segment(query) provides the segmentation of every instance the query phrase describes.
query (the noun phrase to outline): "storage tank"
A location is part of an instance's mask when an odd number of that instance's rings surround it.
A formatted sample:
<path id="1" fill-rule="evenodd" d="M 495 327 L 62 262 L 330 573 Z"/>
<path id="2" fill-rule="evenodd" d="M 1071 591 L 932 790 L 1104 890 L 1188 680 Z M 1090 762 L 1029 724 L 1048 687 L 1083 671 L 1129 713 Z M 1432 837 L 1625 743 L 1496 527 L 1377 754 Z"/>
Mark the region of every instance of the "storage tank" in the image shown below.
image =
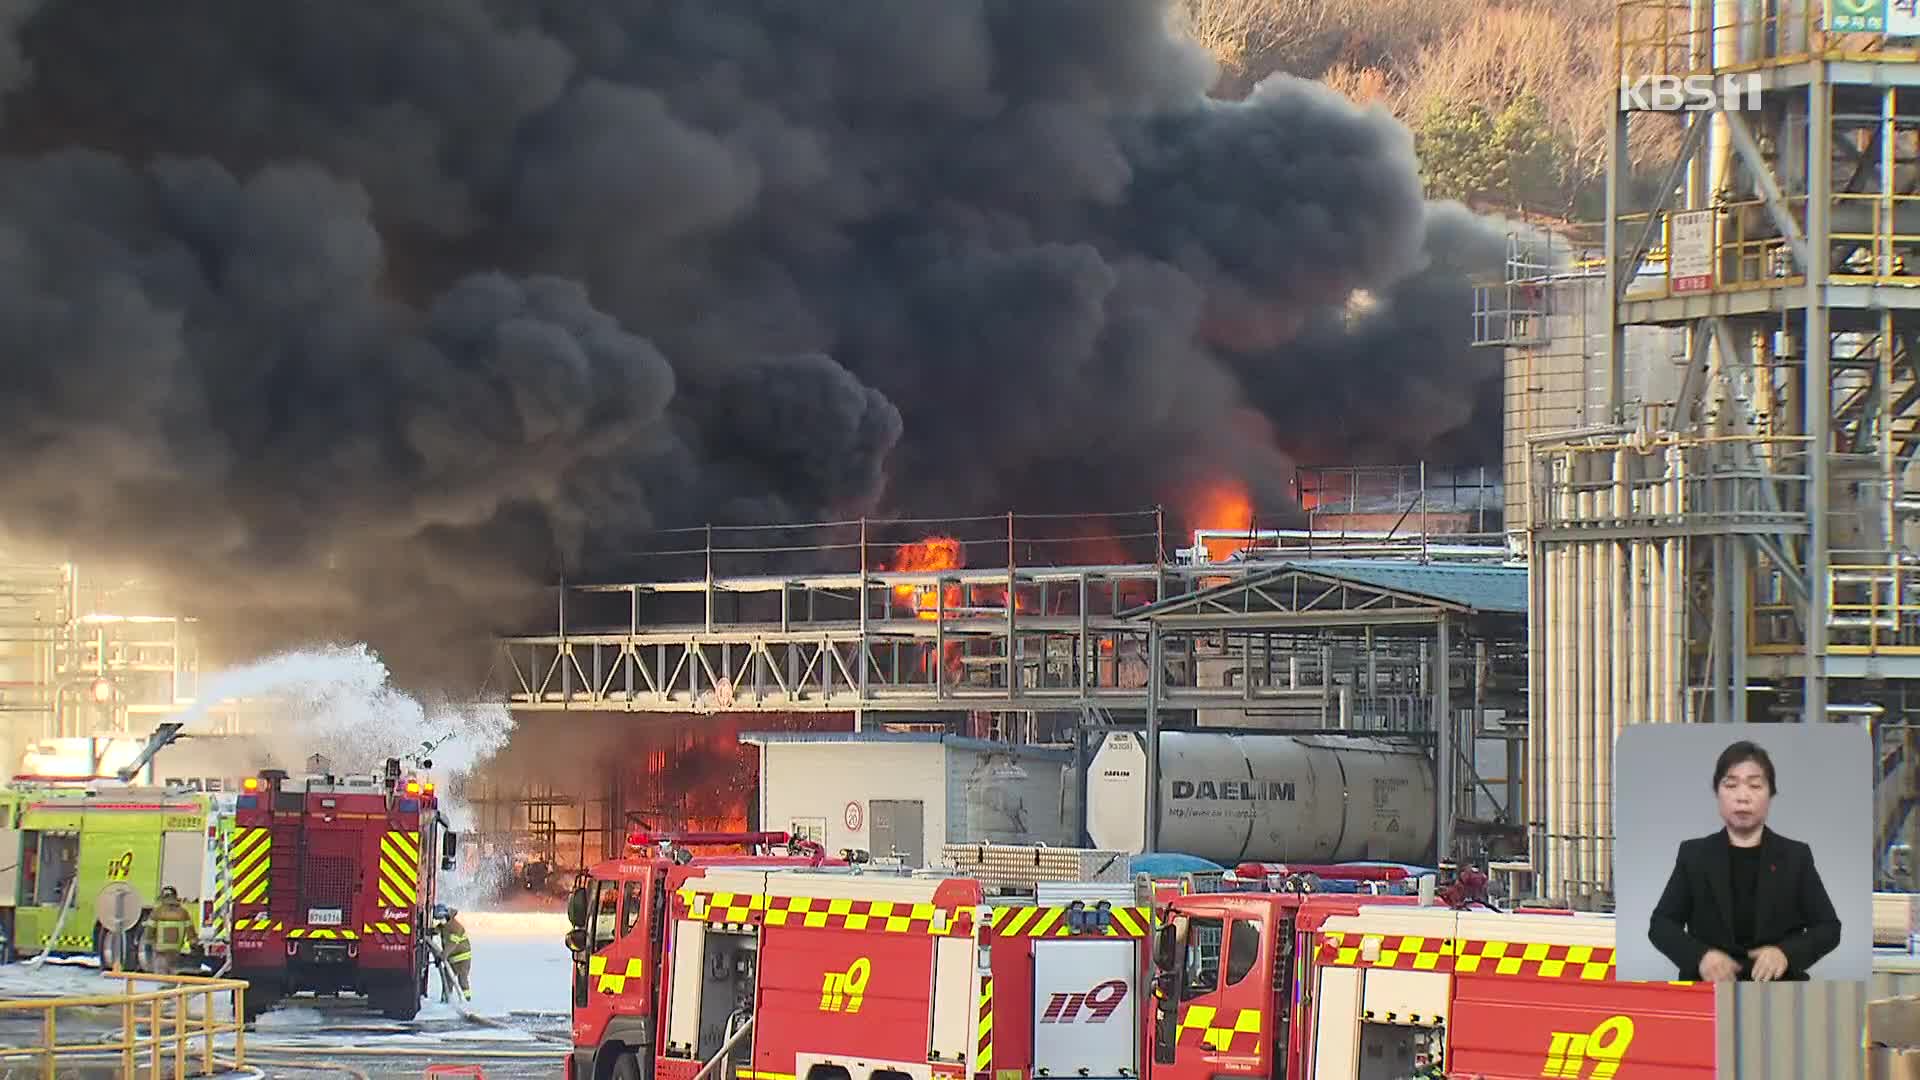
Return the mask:
<path id="1" fill-rule="evenodd" d="M 1229 866 L 1242 861 L 1325 862 L 1368 860 L 1414 863 L 1431 861 L 1435 829 L 1435 783 L 1433 765 L 1425 753 L 1370 739 L 1178 731 L 1162 733 L 1160 850 L 1193 855 Z M 1145 849 L 1146 762 L 1144 734 L 1109 732 L 1087 768 L 1088 831 L 1094 847 L 1138 853 Z"/>

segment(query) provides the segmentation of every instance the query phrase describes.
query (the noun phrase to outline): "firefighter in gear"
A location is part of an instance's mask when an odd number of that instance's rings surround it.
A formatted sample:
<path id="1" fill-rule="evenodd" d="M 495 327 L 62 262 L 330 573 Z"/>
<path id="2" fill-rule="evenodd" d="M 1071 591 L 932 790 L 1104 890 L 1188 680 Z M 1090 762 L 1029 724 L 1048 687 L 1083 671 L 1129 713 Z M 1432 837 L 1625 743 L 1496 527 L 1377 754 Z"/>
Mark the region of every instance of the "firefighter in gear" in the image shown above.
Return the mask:
<path id="1" fill-rule="evenodd" d="M 151 944 L 154 973 L 166 975 L 175 974 L 184 964 L 184 958 L 193 943 L 195 924 L 193 916 L 180 901 L 176 890 L 172 885 L 161 889 L 159 900 L 146 920 L 146 935 Z"/>
<path id="2" fill-rule="evenodd" d="M 465 1000 L 471 1002 L 472 998 L 470 976 L 472 951 L 468 935 L 463 926 L 457 919 L 458 911 L 442 905 L 436 905 L 433 913 L 440 938 L 441 951 L 457 982 Z"/>

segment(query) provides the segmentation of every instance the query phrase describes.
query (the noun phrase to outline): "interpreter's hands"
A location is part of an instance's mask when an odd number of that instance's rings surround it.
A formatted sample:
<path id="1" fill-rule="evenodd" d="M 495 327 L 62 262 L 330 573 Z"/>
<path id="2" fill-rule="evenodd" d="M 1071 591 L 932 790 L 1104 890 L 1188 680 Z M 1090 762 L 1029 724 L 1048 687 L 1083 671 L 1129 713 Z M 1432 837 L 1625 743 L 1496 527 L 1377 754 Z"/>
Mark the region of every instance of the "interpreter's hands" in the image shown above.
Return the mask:
<path id="1" fill-rule="evenodd" d="M 1785 974 L 1788 968 L 1788 960 L 1784 952 L 1776 946 L 1766 946 L 1749 950 L 1749 955 L 1753 962 L 1752 973 L 1753 980 L 1758 982 L 1775 981 Z"/>
<path id="2" fill-rule="evenodd" d="M 1737 978 L 1739 967 L 1738 962 L 1728 954 L 1716 949 L 1709 949 L 1699 963 L 1699 972 L 1703 980 L 1710 982 L 1730 982 Z"/>

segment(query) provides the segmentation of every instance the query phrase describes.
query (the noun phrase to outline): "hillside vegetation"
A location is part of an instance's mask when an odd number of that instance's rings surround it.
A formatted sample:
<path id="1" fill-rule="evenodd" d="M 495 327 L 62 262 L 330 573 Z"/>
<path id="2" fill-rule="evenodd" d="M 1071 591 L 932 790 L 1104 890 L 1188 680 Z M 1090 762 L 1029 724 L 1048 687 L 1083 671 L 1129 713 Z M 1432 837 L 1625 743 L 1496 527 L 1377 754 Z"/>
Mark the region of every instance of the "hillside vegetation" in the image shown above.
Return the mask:
<path id="1" fill-rule="evenodd" d="M 1177 0 L 1187 27 L 1221 62 L 1220 97 L 1239 97 L 1265 76 L 1280 72 L 1323 81 L 1360 102 L 1381 104 L 1414 131 L 1430 195 L 1531 216 L 1592 221 L 1602 215 L 1610 98 L 1617 90 L 1614 32 L 1615 0 L 1378 0 L 1356 5 L 1316 0 Z M 1657 130 L 1636 141 L 1635 158 L 1658 157 L 1670 140 Z"/>

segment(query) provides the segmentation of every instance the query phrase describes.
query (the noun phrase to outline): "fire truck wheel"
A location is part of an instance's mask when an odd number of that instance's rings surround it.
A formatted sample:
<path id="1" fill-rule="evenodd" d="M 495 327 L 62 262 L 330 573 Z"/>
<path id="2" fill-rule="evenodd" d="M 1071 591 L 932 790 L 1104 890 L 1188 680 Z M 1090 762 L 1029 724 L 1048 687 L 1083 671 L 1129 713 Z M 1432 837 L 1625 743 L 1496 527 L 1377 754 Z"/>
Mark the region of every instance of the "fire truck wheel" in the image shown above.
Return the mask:
<path id="1" fill-rule="evenodd" d="M 103 970 L 111 970 L 116 960 L 120 962 L 122 969 L 130 971 L 145 971 L 149 968 L 143 963 L 146 953 L 142 946 L 143 919 L 127 931 L 125 937 L 125 954 L 121 955 L 118 936 L 96 922 L 94 929 L 95 954 Z"/>
<path id="2" fill-rule="evenodd" d="M 374 995 L 373 1000 L 379 1011 L 388 1019 L 401 1020 L 412 1020 L 418 1015 L 421 1001 L 417 986 L 408 983 L 384 987 Z"/>
<path id="3" fill-rule="evenodd" d="M 262 983 L 249 980 L 249 984 L 245 1000 L 245 1020 L 252 1022 L 268 1011 L 272 1010 L 278 1003 L 280 996 L 279 992 Z"/>
<path id="4" fill-rule="evenodd" d="M 642 1080 L 643 1074 L 639 1059 L 634 1053 L 623 1053 L 616 1059 L 611 1072 L 610 1080 Z"/>

